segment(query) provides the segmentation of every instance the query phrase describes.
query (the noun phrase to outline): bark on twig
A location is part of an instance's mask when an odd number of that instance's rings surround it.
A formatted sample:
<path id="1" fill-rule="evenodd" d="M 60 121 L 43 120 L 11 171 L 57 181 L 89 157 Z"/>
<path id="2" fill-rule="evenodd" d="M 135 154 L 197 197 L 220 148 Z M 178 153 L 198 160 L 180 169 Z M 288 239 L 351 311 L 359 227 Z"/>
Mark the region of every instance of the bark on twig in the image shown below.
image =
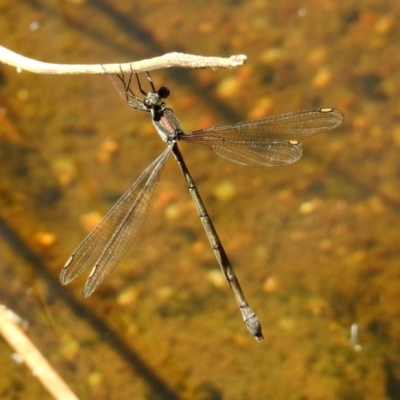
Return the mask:
<path id="1" fill-rule="evenodd" d="M 23 70 L 36 73 L 49 74 L 112 74 L 149 71 L 153 70 L 173 67 L 192 68 L 208 68 L 212 69 L 223 68 L 232 68 L 243 65 L 247 58 L 245 55 L 234 55 L 228 58 L 216 57 L 207 57 L 175 52 L 166 54 L 162 56 L 144 60 L 118 64 L 119 63 L 107 64 L 91 64 L 87 65 L 75 64 L 56 64 L 43 62 L 28 58 L 14 52 L 4 47 L 0 46 L 0 62 L 16 67 L 19 73 Z"/>

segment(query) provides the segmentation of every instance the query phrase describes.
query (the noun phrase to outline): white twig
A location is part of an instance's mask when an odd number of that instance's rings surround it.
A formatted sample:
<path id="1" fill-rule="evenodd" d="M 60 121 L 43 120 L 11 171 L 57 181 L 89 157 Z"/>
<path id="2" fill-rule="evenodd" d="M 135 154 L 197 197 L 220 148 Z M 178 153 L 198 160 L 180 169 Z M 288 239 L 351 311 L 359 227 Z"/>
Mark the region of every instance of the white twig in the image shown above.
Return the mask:
<path id="1" fill-rule="evenodd" d="M 0 333 L 30 369 L 35 377 L 39 379 L 47 390 L 51 393 L 54 398 L 60 400 L 78 400 L 78 398 L 55 371 L 27 336 L 19 325 L 21 319 L 14 313 L 3 305 L 0 304 Z"/>
<path id="2" fill-rule="evenodd" d="M 119 64 L 97 64 L 81 65 L 59 64 L 47 63 L 28 58 L 14 52 L 4 47 L 0 46 L 0 62 L 16 67 L 19 72 L 23 70 L 36 73 L 49 74 L 117 74 L 123 72 L 127 73 L 134 72 L 141 72 L 173 67 L 192 68 L 208 68 L 212 69 L 223 68 L 232 68 L 243 65 L 246 61 L 247 57 L 244 55 L 235 55 L 228 58 L 216 57 L 207 57 L 174 52 L 166 54 L 162 56 L 144 60 Z"/>

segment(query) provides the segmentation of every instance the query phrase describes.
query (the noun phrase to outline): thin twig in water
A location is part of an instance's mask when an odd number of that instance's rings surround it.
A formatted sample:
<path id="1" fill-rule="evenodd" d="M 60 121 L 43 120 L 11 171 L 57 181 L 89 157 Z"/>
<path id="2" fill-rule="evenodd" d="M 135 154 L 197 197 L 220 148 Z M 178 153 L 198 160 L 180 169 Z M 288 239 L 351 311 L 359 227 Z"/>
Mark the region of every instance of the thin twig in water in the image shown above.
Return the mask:
<path id="1" fill-rule="evenodd" d="M 175 52 L 165 54 L 165 55 L 144 60 L 124 63 L 102 64 L 56 64 L 43 62 L 25 57 L 10 50 L 4 47 L 0 46 L 0 62 L 16 67 L 19 72 L 23 70 L 36 73 L 49 74 L 114 74 L 149 71 L 153 70 L 173 67 L 190 68 L 207 68 L 211 69 L 224 68 L 232 68 L 243 65 L 246 61 L 247 57 L 244 55 L 234 55 L 228 58 L 216 57 L 208 57 L 188 54 Z"/>
<path id="2" fill-rule="evenodd" d="M 4 338 L 30 369 L 33 375 L 39 379 L 43 385 L 52 395 L 55 399 L 64 400 L 78 400 L 78 398 L 56 372 L 27 336 L 19 324 L 22 319 L 3 305 L 0 304 L 0 333 Z"/>

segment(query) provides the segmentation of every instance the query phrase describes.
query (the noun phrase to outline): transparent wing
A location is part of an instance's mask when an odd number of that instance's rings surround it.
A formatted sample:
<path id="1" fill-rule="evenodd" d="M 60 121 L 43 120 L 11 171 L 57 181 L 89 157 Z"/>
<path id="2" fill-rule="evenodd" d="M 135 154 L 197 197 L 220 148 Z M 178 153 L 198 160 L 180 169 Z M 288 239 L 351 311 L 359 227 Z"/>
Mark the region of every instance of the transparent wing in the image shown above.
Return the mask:
<path id="1" fill-rule="evenodd" d="M 234 163 L 251 166 L 274 166 L 288 164 L 295 162 L 302 156 L 302 147 L 299 141 L 315 134 L 332 129 L 344 121 L 343 113 L 333 108 L 322 108 L 320 109 L 308 110 L 268 117 L 254 121 L 242 122 L 237 124 L 225 126 L 218 126 L 192 132 L 182 136 L 181 140 L 191 143 L 202 144 L 207 146 L 218 155 Z"/>
<path id="2" fill-rule="evenodd" d="M 214 143 L 209 147 L 219 156 L 227 160 L 241 165 L 250 166 L 262 166 L 266 167 L 283 165 L 293 163 L 300 159 L 303 153 L 302 146 L 299 142 L 280 141 L 276 140 L 266 143 L 242 143 L 238 142 L 233 145 L 227 146 L 223 144 Z"/>
<path id="3" fill-rule="evenodd" d="M 172 147 L 168 146 L 164 151 L 141 175 L 131 187 L 118 201 L 95 228 L 91 232 L 71 255 L 61 271 L 61 283 L 65 285 L 77 277 L 85 270 L 90 267 L 92 268 L 84 289 L 84 296 L 88 297 L 112 271 L 128 249 L 138 234 L 148 214 L 158 186 L 160 172 L 166 160 L 171 153 Z"/>

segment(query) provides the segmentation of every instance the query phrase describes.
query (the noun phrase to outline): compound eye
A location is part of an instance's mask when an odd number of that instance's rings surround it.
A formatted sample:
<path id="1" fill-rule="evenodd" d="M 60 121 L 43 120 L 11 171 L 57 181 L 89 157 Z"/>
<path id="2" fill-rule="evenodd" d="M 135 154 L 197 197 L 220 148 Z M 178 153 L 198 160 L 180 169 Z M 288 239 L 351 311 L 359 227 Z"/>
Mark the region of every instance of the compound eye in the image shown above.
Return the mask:
<path id="1" fill-rule="evenodd" d="M 158 91 L 157 90 L 157 95 L 158 93 L 159 97 L 163 99 L 163 98 L 167 98 L 169 96 L 170 92 L 168 88 L 164 87 L 160 87 Z"/>
<path id="2" fill-rule="evenodd" d="M 150 99 L 146 98 L 143 100 L 143 102 L 144 106 L 148 108 L 151 108 L 152 106 Z"/>

